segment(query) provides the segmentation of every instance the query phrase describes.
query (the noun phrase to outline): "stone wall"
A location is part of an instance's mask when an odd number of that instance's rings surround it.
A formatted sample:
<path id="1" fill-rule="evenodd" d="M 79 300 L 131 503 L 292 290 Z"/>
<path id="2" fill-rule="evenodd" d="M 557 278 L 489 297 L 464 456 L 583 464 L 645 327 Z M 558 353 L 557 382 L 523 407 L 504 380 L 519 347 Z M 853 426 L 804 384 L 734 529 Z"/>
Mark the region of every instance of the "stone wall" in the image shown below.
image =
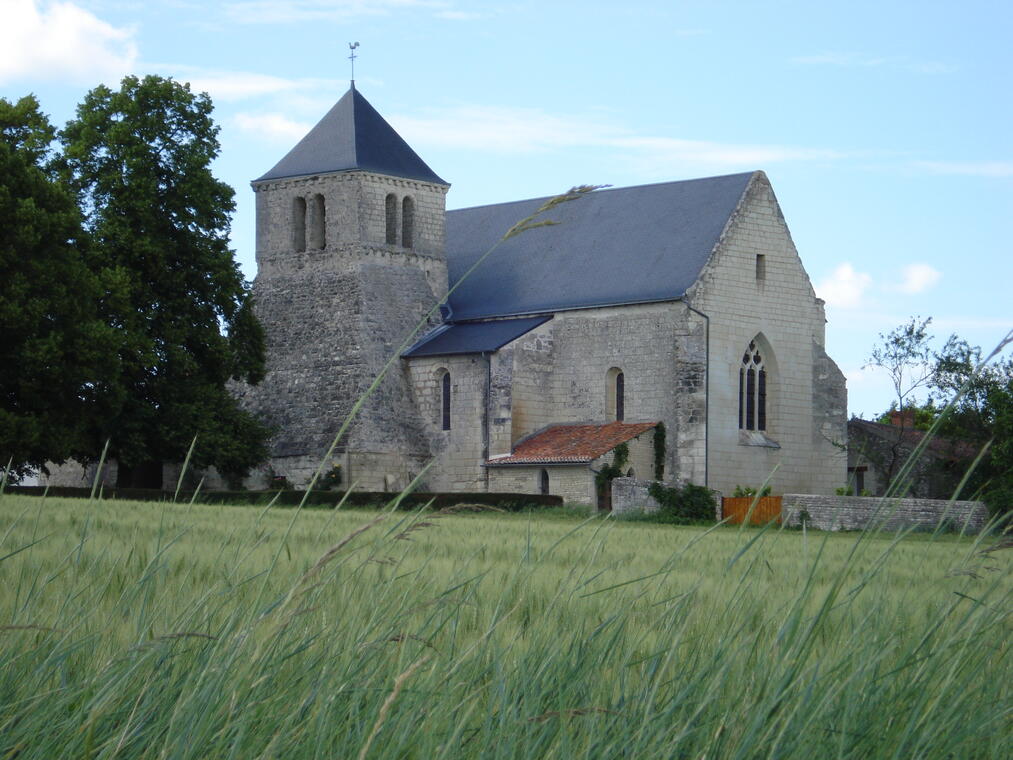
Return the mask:
<path id="1" fill-rule="evenodd" d="M 688 302 L 710 317 L 708 427 L 708 486 L 730 494 L 736 485 L 757 487 L 774 471 L 771 483 L 774 492 L 832 493 L 846 482 L 846 456 L 842 445 L 846 438 L 846 395 L 843 375 L 823 351 L 825 327 L 823 303 L 816 297 L 767 178 L 758 171 L 697 283 L 687 293 Z M 739 369 L 745 349 L 756 338 L 768 372 L 766 435 L 746 434 L 738 428 Z M 758 266 L 758 255 L 764 256 L 762 266 Z"/>
<path id="2" fill-rule="evenodd" d="M 424 488 L 435 492 L 472 491 L 486 491 L 486 473 L 482 465 L 485 461 L 487 420 L 485 403 L 490 359 L 480 354 L 466 355 L 416 358 L 406 362 L 413 389 L 414 399 L 434 462 L 424 479 Z M 442 430 L 442 377 L 445 372 L 450 374 L 450 430 Z M 538 493 L 529 488 L 521 493 Z"/>
<path id="3" fill-rule="evenodd" d="M 654 481 L 634 478 L 623 478 L 615 478 L 612 482 L 612 508 L 614 514 L 619 515 L 635 512 L 657 512 L 661 507 L 656 500 L 648 494 L 648 490 Z"/>
<path id="4" fill-rule="evenodd" d="M 576 504 L 594 504 L 594 475 L 586 463 L 577 465 L 533 465 L 489 467 L 489 491 L 494 492 L 532 494 L 540 492 L 541 474 L 543 468 L 549 475 L 549 494 L 562 497 L 565 503 Z"/>
<path id="5" fill-rule="evenodd" d="M 496 353 L 493 361 L 490 433 L 492 454 L 509 453 L 511 444 L 549 425 L 565 423 L 604 423 L 613 421 L 609 401 L 609 370 L 615 368 L 624 372 L 625 422 L 664 421 L 667 433 L 666 475 L 686 470 L 685 476 L 702 483 L 704 476 L 704 334 L 702 320 L 696 320 L 681 301 L 655 304 L 589 309 L 557 313 L 551 320 L 520 337 Z"/>
<path id="6" fill-rule="evenodd" d="M 888 530 L 914 526 L 926 530 L 935 529 L 942 519 L 957 529 L 973 533 L 979 532 L 988 522 L 988 511 L 983 503 L 974 501 L 955 501 L 920 499 L 888 499 L 873 497 L 831 496 L 784 494 L 782 504 L 782 524 L 790 526 L 799 526 L 802 509 L 809 514 L 808 527 L 824 530 L 861 530 L 873 524 Z"/>

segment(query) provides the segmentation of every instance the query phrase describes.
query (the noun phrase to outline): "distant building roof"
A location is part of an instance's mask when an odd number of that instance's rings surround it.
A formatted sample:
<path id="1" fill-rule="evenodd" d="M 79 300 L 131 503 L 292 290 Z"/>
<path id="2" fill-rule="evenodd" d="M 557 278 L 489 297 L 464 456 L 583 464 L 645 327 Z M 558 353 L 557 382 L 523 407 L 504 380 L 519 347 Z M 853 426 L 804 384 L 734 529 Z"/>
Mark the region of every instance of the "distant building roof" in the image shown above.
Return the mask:
<path id="1" fill-rule="evenodd" d="M 534 314 L 568 309 L 680 299 L 697 278 L 756 172 L 707 178 L 598 191 L 563 204 L 545 215 L 559 224 L 529 230 L 506 241 L 463 282 L 450 298 L 454 320 Z M 447 249 L 450 284 L 454 285 L 480 256 L 490 249 L 512 225 L 536 211 L 547 198 L 525 200 L 447 212 Z"/>
<path id="2" fill-rule="evenodd" d="M 926 431 L 909 428 L 905 429 L 895 424 L 886 424 L 868 421 L 853 417 L 848 422 L 849 439 L 854 439 L 863 434 L 874 436 L 892 443 L 902 443 L 906 448 L 915 449 L 927 435 Z M 978 447 L 970 441 L 934 436 L 925 445 L 926 452 L 939 459 L 952 460 L 970 459 L 978 454 Z"/>
<path id="3" fill-rule="evenodd" d="M 658 422 L 635 423 L 613 422 L 608 424 L 586 425 L 558 425 L 550 427 L 518 443 L 510 456 L 487 459 L 487 466 L 526 464 L 576 464 L 589 463 L 620 445 L 657 426 Z"/>
<path id="4" fill-rule="evenodd" d="M 492 352 L 549 320 L 550 316 L 444 325 L 418 342 L 404 353 L 404 357 L 414 358 L 418 357 Z"/>
<path id="5" fill-rule="evenodd" d="M 302 140 L 269 171 L 254 182 L 340 171 L 359 170 L 446 185 L 445 181 L 435 174 L 359 92 L 353 86 L 345 94 Z"/>

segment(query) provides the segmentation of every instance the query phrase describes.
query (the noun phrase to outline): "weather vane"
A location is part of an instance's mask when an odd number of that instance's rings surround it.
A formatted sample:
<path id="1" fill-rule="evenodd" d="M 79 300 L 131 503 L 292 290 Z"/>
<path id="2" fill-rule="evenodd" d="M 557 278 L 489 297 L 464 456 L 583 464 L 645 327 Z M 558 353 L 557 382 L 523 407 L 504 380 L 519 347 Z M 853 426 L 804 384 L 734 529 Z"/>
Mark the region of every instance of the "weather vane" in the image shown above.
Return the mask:
<path id="1" fill-rule="evenodd" d="M 354 61 L 357 56 L 354 51 L 359 47 L 359 42 L 355 41 L 357 42 L 352 43 L 348 43 L 350 51 L 349 59 L 351 62 L 351 81 L 354 86 Z"/>

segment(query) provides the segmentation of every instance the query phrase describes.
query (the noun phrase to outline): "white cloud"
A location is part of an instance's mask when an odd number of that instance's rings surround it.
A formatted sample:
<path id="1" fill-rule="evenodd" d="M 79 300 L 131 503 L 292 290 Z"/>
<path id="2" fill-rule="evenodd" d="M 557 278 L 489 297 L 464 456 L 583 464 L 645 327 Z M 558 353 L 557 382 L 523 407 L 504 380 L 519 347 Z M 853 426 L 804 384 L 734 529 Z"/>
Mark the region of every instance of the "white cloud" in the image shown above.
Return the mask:
<path id="1" fill-rule="evenodd" d="M 306 135 L 313 125 L 292 120 L 280 113 L 264 113 L 260 114 L 238 113 L 234 118 L 234 123 L 242 130 L 275 142 L 292 144 Z"/>
<path id="2" fill-rule="evenodd" d="M 936 174 L 947 175 L 956 175 L 990 177 L 1013 177 L 1013 161 L 992 161 L 970 162 L 936 161 L 914 161 L 914 166 Z"/>
<path id="3" fill-rule="evenodd" d="M 537 109 L 488 106 L 460 106 L 429 116 L 392 116 L 390 122 L 410 144 L 511 153 L 528 153 L 569 148 L 608 148 L 624 152 L 629 158 L 653 172 L 670 172 L 673 165 L 711 166 L 720 170 L 733 167 L 754 168 L 759 165 L 788 161 L 832 160 L 845 154 L 831 150 L 775 145 L 757 145 L 725 143 L 633 134 L 630 130 L 592 117 L 550 114 Z"/>
<path id="4" fill-rule="evenodd" d="M 864 293 L 872 283 L 872 277 L 866 273 L 855 270 L 852 264 L 846 262 L 836 267 L 829 277 L 825 278 L 815 285 L 815 291 L 829 306 L 847 309 L 857 307 L 861 304 Z"/>
<path id="5" fill-rule="evenodd" d="M 71 2 L 47 2 L 43 0 L 6 0 L 3 10 L 4 29 L 4 44 L 0 46 L 0 83 L 21 79 L 58 79 L 93 84 L 97 79 L 116 80 L 133 69 L 138 58 L 133 29 L 115 27 Z"/>
<path id="6" fill-rule="evenodd" d="M 174 71 L 177 80 L 190 82 L 192 90 L 209 93 L 214 101 L 236 101 L 266 96 L 297 96 L 301 94 L 330 90 L 337 92 L 344 85 L 338 80 L 314 78 L 291 79 L 259 73 L 238 71 L 204 70 L 192 67 L 175 65 L 163 67 Z"/>
<path id="7" fill-rule="evenodd" d="M 226 14 L 238 23 L 291 23 L 303 21 L 323 21 L 342 22 L 369 16 L 387 16 L 397 11 L 410 10 L 431 10 L 441 14 L 453 12 L 451 4 L 442 0 L 237 0 L 226 5 Z"/>
<path id="8" fill-rule="evenodd" d="M 930 265 L 922 263 L 917 263 L 906 266 L 903 271 L 902 279 L 896 289 L 907 294 L 918 294 L 934 286 L 941 279 L 941 273 Z"/>

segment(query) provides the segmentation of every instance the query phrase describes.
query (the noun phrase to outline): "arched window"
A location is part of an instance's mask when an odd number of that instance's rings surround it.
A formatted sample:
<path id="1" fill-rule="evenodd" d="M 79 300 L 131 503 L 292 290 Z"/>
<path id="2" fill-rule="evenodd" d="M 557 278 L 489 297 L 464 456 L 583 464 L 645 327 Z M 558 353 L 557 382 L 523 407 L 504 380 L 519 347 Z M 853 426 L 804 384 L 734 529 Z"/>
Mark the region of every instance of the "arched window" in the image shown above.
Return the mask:
<path id="1" fill-rule="evenodd" d="M 293 247 L 295 251 L 301 252 L 306 250 L 306 223 L 307 207 L 306 200 L 301 197 L 295 197 L 293 204 Z"/>
<path id="2" fill-rule="evenodd" d="M 404 196 L 402 203 L 402 246 L 406 248 L 412 248 L 414 241 L 414 200 L 409 196 Z"/>
<path id="3" fill-rule="evenodd" d="M 623 421 L 625 416 L 625 377 L 623 372 L 620 368 L 614 367 L 608 371 L 606 376 L 607 390 L 607 416 L 610 420 Z"/>
<path id="4" fill-rule="evenodd" d="M 398 241 L 398 203 L 395 194 L 387 194 L 385 202 L 386 226 L 386 236 L 385 240 L 388 245 L 396 245 Z"/>
<path id="5" fill-rule="evenodd" d="M 440 385 L 441 413 L 441 430 L 451 430 L 451 380 L 450 373 L 445 369 L 441 370 Z"/>
<path id="6" fill-rule="evenodd" d="M 547 470 L 543 468 L 540 472 L 539 479 L 539 492 L 543 495 L 547 495 L 550 493 L 549 486 L 549 475 Z"/>
<path id="7" fill-rule="evenodd" d="M 767 370 L 755 338 L 749 345 L 743 355 L 739 373 L 739 429 L 765 431 L 767 423 Z"/>
<path id="8" fill-rule="evenodd" d="M 324 249 L 326 245 L 326 214 L 324 197 L 320 194 L 317 194 L 312 197 L 309 212 L 310 231 L 309 238 L 309 248 L 312 250 Z"/>

